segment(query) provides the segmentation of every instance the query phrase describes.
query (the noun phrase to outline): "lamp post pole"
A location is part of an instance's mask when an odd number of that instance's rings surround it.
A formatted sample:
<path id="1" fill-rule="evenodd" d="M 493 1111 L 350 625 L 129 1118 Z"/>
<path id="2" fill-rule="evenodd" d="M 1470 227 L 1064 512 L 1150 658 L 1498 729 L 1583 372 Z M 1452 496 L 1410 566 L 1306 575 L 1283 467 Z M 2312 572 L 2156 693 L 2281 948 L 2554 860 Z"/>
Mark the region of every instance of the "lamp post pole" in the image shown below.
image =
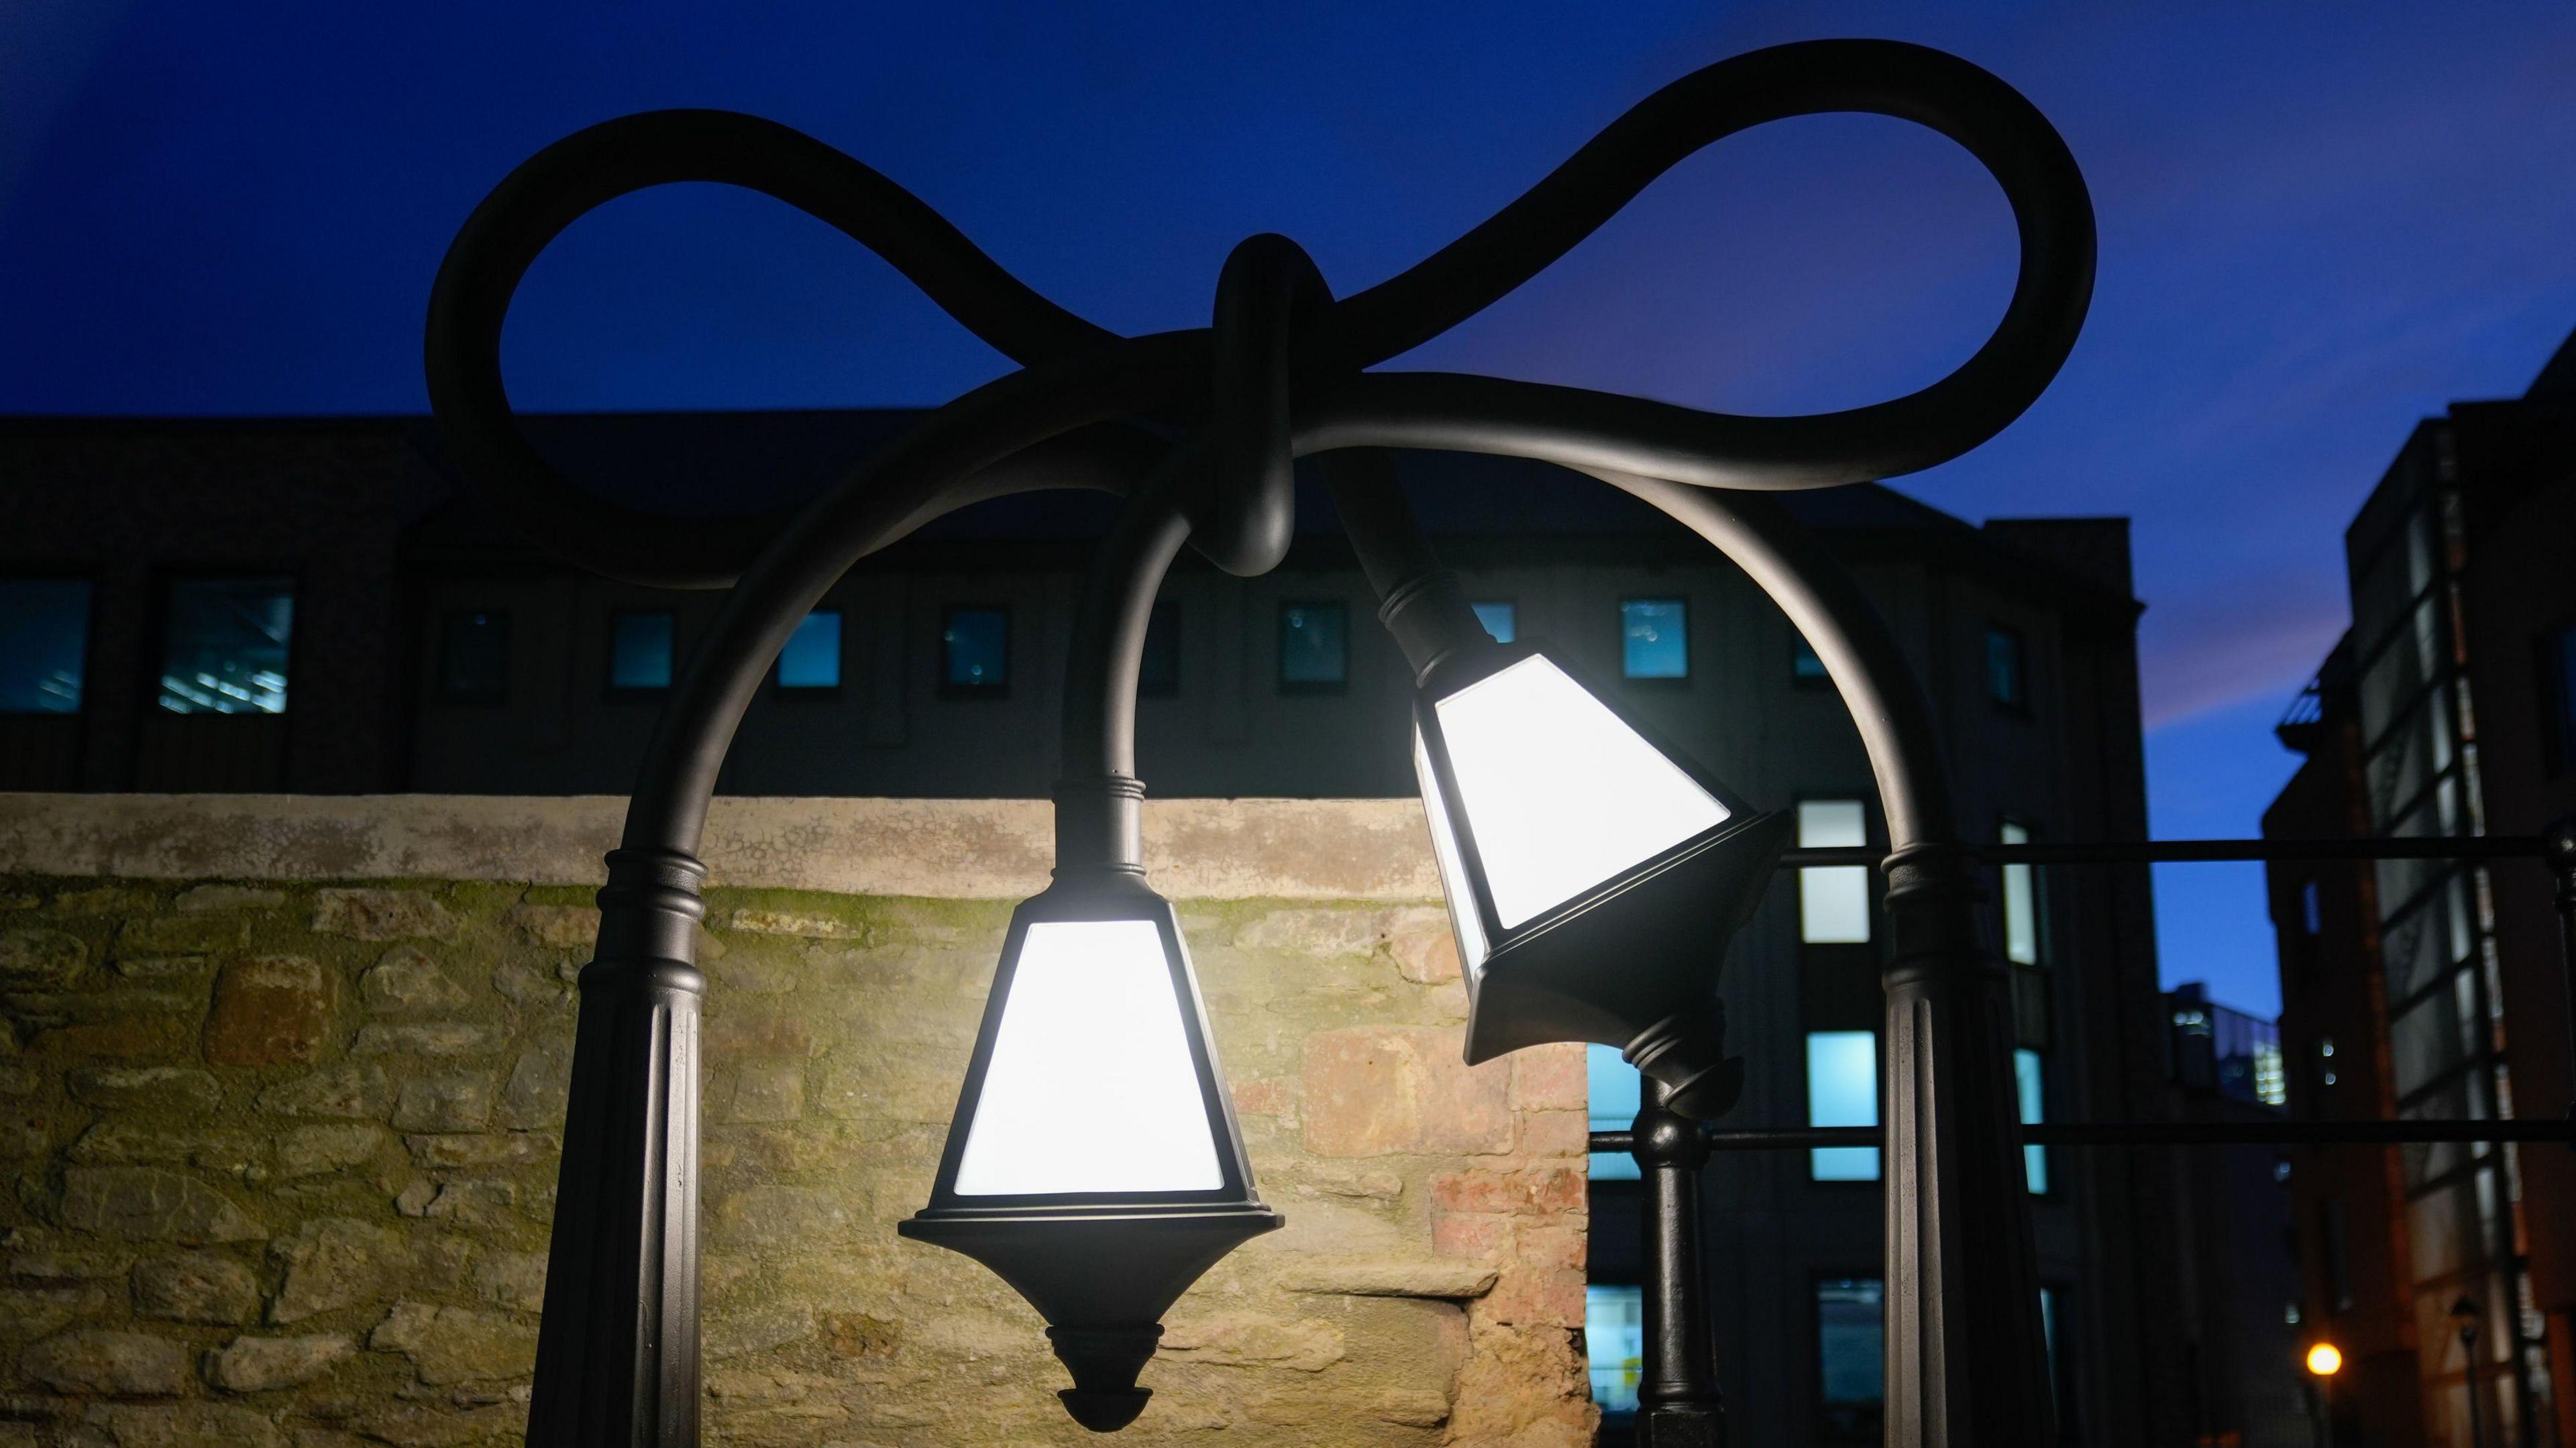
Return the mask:
<path id="1" fill-rule="evenodd" d="M 1723 1395 L 1717 1385 L 1701 1248 L 1701 1174 L 1711 1155 L 1698 1120 L 1670 1109 L 1671 1086 L 1643 1076 L 1641 1108 L 1631 1129 L 1631 1153 L 1639 1165 L 1643 1188 L 1644 1344 L 1638 1425 L 1638 1448 L 1722 1448 L 1726 1438 Z"/>

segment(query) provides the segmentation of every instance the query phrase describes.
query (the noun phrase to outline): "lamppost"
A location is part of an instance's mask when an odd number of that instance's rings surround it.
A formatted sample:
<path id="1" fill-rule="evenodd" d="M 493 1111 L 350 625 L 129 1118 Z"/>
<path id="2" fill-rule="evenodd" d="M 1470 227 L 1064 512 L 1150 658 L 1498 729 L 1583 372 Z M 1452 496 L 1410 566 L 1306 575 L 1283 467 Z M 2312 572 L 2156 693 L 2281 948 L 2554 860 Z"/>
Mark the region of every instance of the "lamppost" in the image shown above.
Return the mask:
<path id="1" fill-rule="evenodd" d="M 2479 1303 L 2464 1294 L 2451 1306 L 2450 1313 L 2463 1354 L 2464 1383 L 2469 1421 L 2471 1448 L 2486 1448 L 2476 1350 L 2481 1312 Z"/>
<path id="2" fill-rule="evenodd" d="M 2342 1365 L 2342 1353 L 2333 1343 L 2320 1341 L 2309 1348 L 2305 1355 L 2304 1364 L 2311 1377 L 2317 1397 L 2317 1442 L 2320 1448 L 2330 1448 L 2333 1440 L 2332 1384 Z"/>
<path id="3" fill-rule="evenodd" d="M 1431 448 L 1530 457 L 1589 474 L 1657 505 L 1731 558 L 1790 616 L 1854 713 L 1888 821 L 1886 1400 L 1889 1442 L 1956 1445 L 2047 1442 L 2049 1410 L 2002 976 L 1978 937 L 1975 860 L 1962 841 L 1927 701 L 1883 621 L 1820 546 L 1759 492 L 1834 486 L 1916 471 L 1967 451 L 2018 417 L 2064 362 L 2091 294 L 2094 236 L 2082 177 L 2046 119 L 2002 82 L 1951 56 L 1887 41 L 1780 46 L 1715 64 L 1659 90 L 1496 216 L 1392 280 L 1337 300 L 1293 243 L 1257 236 L 1228 258 L 1210 328 L 1127 338 L 1037 296 L 892 181 L 793 130 L 728 112 L 657 112 L 595 126 L 542 151 L 501 183 L 461 229 L 433 291 L 426 348 L 432 402 L 458 465 L 503 508 L 593 570 L 639 583 L 732 589 L 661 716 L 608 872 L 596 958 L 585 969 L 529 1438 L 544 1445 L 691 1445 L 697 1437 L 698 844 L 718 770 L 740 717 L 793 628 L 853 561 L 966 502 L 1038 487 L 1095 486 L 1129 499 L 1085 586 L 1068 667 L 1056 885 L 1016 913 L 930 1204 L 906 1232 L 978 1256 L 1032 1299 L 1075 1378 L 1066 1406 L 1095 1428 L 1130 1420 L 1160 1311 L 1223 1251 L 1278 1221 L 1255 1197 L 1175 920 L 1143 882 L 1132 720 L 1144 625 L 1161 575 L 1185 544 L 1237 575 L 1275 567 L 1289 542 L 1291 460 L 1320 453 L 1339 511 L 1417 680 L 1417 769 L 1473 999 L 1470 1060 L 1553 1039 L 1620 1045 L 1668 1115 L 1722 1110 L 1733 1094 L 1712 992 L 1720 952 L 1780 849 L 1780 826 L 1587 688 L 1561 658 L 1484 639 L 1370 449 Z M 1367 368 L 1443 333 L 1560 257 L 1673 164 L 1721 137 L 1771 119 L 1827 111 L 1887 113 L 1950 135 L 1997 177 L 2019 225 L 2021 275 L 1996 333 L 1955 373 L 1907 398 L 1815 417 L 1736 417 L 1539 383 Z M 868 245 L 1021 369 L 954 400 L 789 520 L 683 527 L 602 501 L 556 474 L 521 437 L 498 375 L 500 329 L 524 269 L 572 221 L 615 196 L 675 181 L 726 181 L 784 199 Z M 1659 1437 L 1708 1438 L 1707 1338 L 1683 1317 L 1651 1345 L 1646 1375 L 1687 1408 Z M 1082 1069 L 1104 1011 L 1152 1047 L 1082 1086 L 1084 1129 L 1050 1140 L 1032 1103 Z M 1699 1147 L 1655 1145 L 1675 1172 Z"/>

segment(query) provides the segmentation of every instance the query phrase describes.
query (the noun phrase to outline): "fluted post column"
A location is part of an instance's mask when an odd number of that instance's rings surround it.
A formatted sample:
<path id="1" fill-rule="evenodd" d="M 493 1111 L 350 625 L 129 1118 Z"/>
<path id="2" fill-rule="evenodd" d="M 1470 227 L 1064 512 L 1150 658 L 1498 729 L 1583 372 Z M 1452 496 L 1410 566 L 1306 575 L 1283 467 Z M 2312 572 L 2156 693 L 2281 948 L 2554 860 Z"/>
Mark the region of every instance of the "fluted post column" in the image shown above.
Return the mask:
<path id="1" fill-rule="evenodd" d="M 1926 843 L 1900 848 L 1885 860 L 1893 954 L 1886 971 L 1886 1323 L 1885 1442 L 1892 1448 L 2012 1448 L 2054 1441 L 2013 1063 L 2006 976 L 1982 945 L 1975 908 L 1982 895 L 1972 854 L 1957 844 Z"/>
<path id="2" fill-rule="evenodd" d="M 699 1025 L 703 978 L 693 961 L 705 866 L 676 851 L 622 849 L 609 854 L 598 949 L 580 977 L 580 1006 L 527 1442 L 534 1448 L 695 1448 L 699 1408 L 697 1199 L 700 1092 Z"/>

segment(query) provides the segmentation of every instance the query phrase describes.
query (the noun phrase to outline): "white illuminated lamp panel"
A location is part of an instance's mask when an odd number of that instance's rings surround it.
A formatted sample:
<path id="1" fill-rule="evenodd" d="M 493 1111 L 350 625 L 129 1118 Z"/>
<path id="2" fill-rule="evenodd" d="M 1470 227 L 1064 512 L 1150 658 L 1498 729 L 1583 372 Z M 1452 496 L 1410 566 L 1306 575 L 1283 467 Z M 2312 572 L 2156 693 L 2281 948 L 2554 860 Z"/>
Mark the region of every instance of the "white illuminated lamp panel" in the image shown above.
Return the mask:
<path id="1" fill-rule="evenodd" d="M 1501 928 L 1515 928 L 1728 819 L 1729 809 L 1547 658 L 1534 654 L 1437 701 L 1436 708 L 1458 794 Z M 1436 801 L 1432 807 L 1435 847 L 1442 847 L 1448 826 Z M 1455 851 L 1454 840 L 1442 848 L 1444 878 L 1460 873 L 1445 857 Z"/>
<path id="2" fill-rule="evenodd" d="M 1224 1186 L 1207 1111 L 1160 930 L 1151 920 L 1036 922 L 1027 927 L 952 1188 L 959 1197 L 1208 1191 Z"/>

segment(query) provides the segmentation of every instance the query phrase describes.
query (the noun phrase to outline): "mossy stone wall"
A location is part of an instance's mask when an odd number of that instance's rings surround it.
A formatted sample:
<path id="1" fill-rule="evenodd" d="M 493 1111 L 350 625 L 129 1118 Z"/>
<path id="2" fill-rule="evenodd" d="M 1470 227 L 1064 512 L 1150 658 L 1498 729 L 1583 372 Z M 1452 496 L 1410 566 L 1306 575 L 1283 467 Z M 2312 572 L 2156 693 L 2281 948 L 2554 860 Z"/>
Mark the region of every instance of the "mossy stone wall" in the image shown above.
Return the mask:
<path id="1" fill-rule="evenodd" d="M 0 874 L 0 1148 L 13 1188 L 0 1206 L 0 1445 L 399 1447 L 517 1441 L 524 1424 L 574 1012 L 572 982 L 596 926 L 585 889 L 475 880 L 276 881 L 56 877 Z M 1457 1062 L 1464 998 L 1439 911 L 1426 902 L 1251 897 L 1180 902 L 1260 1186 L 1290 1222 L 1219 1265 L 1173 1312 L 1137 1442 L 1577 1445 L 1592 1425 L 1580 1353 L 1584 1236 L 1582 1055 L 1555 1048 L 1469 1071 Z M 1014 1444 L 1086 1442 L 1053 1401 L 1062 1379 L 1033 1312 L 975 1264 L 892 1232 L 925 1199 L 1010 902 L 719 888 L 708 895 L 704 1219 L 708 1441 L 726 1444 Z"/>

